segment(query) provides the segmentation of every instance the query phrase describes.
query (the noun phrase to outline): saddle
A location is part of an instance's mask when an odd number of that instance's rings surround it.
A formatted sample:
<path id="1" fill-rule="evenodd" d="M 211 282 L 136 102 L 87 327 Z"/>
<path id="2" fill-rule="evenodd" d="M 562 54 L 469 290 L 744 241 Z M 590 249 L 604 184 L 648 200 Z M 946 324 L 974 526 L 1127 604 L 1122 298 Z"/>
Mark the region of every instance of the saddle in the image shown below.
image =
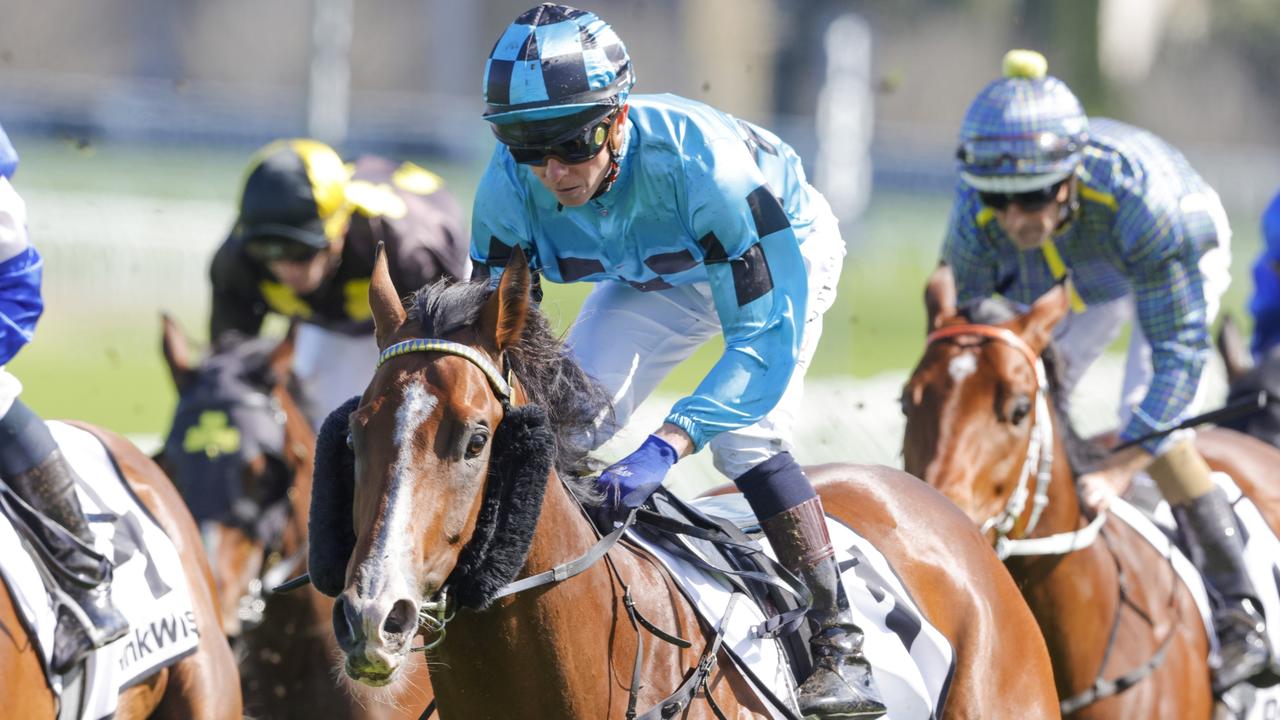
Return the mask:
<path id="1" fill-rule="evenodd" d="M 768 617 L 754 631 L 759 638 L 778 638 L 785 653 L 796 684 L 802 683 L 812 671 L 809 641 L 811 632 L 805 616 L 810 607 L 810 594 L 803 582 L 765 552 L 758 540 L 765 535 L 757 519 L 744 517 L 733 520 L 707 514 L 680 499 L 665 489 L 659 489 L 636 515 L 636 527 L 654 542 L 695 565 L 722 575 L 739 591 L 756 603 Z M 679 540 L 693 547 L 697 552 L 691 552 Z"/>
<path id="2" fill-rule="evenodd" d="M 626 539 L 647 551 L 667 568 L 673 580 L 712 632 L 708 645 L 721 648 L 753 687 L 773 718 L 799 718 L 794 702 L 795 691 L 812 670 L 806 615 L 812 598 L 802 583 L 774 560 L 757 520 L 741 495 L 714 496 L 685 503 L 663 489 L 638 511 Z M 846 526 L 827 518 L 843 584 L 853 612 L 864 631 L 864 649 L 885 694 L 892 717 L 934 717 L 944 706 L 955 655 L 946 638 L 927 620 L 880 550 Z"/>

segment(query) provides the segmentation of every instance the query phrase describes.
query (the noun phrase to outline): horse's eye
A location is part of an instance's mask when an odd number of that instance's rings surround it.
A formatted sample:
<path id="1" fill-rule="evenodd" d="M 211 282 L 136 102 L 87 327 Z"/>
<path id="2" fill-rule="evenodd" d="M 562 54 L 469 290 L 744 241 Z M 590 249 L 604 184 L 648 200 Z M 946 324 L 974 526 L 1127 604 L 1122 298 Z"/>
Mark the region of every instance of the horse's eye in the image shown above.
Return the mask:
<path id="1" fill-rule="evenodd" d="M 488 434 L 481 432 L 476 432 L 471 435 L 467 443 L 465 451 L 467 458 L 473 458 L 479 455 L 483 450 L 488 440 Z"/>
<path id="2" fill-rule="evenodd" d="M 1029 396 L 1024 394 L 1019 394 L 1010 400 L 1009 405 L 1009 410 L 1007 414 L 1008 420 L 1011 424 L 1016 426 L 1021 424 L 1024 419 L 1028 416 L 1031 410 L 1031 401 Z"/>

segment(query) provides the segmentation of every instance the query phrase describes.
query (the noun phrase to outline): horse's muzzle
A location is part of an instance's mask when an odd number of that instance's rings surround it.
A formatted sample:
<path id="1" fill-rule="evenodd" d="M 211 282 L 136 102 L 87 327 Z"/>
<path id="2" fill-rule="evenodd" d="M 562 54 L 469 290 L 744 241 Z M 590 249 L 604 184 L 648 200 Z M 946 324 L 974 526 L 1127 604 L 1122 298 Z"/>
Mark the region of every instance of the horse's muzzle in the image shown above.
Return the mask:
<path id="1" fill-rule="evenodd" d="M 397 670 L 403 665 L 409 650 L 409 645 L 417 626 L 417 605 L 406 597 L 387 603 L 376 599 L 363 601 L 349 590 L 335 599 L 333 615 L 335 637 L 345 656 L 344 671 L 353 679 L 366 685 L 381 687 L 391 683 Z"/>

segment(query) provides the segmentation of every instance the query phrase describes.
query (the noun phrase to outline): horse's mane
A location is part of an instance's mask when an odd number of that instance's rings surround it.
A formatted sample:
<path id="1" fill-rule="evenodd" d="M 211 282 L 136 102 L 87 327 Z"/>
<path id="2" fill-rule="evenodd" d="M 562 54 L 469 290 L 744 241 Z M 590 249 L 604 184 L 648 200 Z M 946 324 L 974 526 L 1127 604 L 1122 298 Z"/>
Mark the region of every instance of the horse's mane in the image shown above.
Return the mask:
<path id="1" fill-rule="evenodd" d="M 1050 398 L 1056 422 L 1061 431 L 1068 460 L 1074 475 L 1092 471 L 1109 452 L 1101 444 L 1083 438 L 1074 427 L 1069 416 L 1067 394 L 1062 391 L 1062 373 L 1065 369 L 1064 363 L 1057 355 L 1051 342 L 1040 356 L 1044 363 L 1049 385 Z M 959 309 L 960 314 L 970 322 L 979 324 L 996 325 L 1015 319 L 1020 314 L 1016 305 L 1005 298 L 995 297 L 968 302 Z"/>
<path id="2" fill-rule="evenodd" d="M 595 498 L 595 482 L 586 476 L 597 468 L 590 455 L 591 439 L 600 425 L 613 423 L 612 403 L 606 391 L 579 367 L 560 337 L 556 336 L 544 314 L 535 306 L 530 306 L 520 342 L 508 350 L 511 366 L 532 403 L 540 405 L 546 410 L 556 437 L 555 469 L 571 483 L 576 493 L 586 501 Z M 410 302 L 409 319 L 418 322 L 424 337 L 439 338 L 476 323 L 491 292 L 487 282 L 459 282 L 443 279 L 417 290 Z"/>

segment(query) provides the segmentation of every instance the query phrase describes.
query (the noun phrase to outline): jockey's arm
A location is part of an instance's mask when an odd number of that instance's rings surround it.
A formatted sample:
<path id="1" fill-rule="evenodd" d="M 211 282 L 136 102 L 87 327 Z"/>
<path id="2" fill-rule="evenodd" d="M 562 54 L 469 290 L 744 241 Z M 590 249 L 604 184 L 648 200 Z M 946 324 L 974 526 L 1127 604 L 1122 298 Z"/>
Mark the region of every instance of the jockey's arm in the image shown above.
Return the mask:
<path id="1" fill-rule="evenodd" d="M 1199 255 L 1172 211 L 1166 213 L 1155 200 L 1147 200 L 1141 211 L 1148 213 L 1148 222 L 1130 226 L 1147 229 L 1124 241 L 1124 259 L 1136 306 L 1136 317 L 1151 347 L 1153 374 L 1147 394 L 1134 410 L 1131 418 L 1120 434 L 1121 442 L 1173 426 L 1181 419 L 1195 396 L 1211 346 L 1205 294 L 1198 264 Z M 1142 442 L 1143 448 L 1154 455 L 1159 455 L 1164 437 Z"/>
<path id="2" fill-rule="evenodd" d="M 987 223 L 995 222 L 993 214 L 981 207 L 974 192 L 958 188 L 948 222 L 940 259 L 951 267 L 956 287 L 956 301 L 961 304 L 973 300 L 989 298 L 996 294 L 996 260 L 984 237 L 984 230 Z"/>
<path id="3" fill-rule="evenodd" d="M 228 239 L 217 251 L 210 267 L 210 278 L 212 290 L 209 340 L 215 344 L 225 335 L 236 333 L 253 338 L 259 333 L 267 311 L 266 303 L 253 283 L 254 274 L 250 270 L 238 243 Z"/>
<path id="4" fill-rule="evenodd" d="M 665 421 L 687 434 L 694 453 L 719 433 L 753 425 L 779 402 L 793 373 L 801 344 L 808 296 L 808 279 L 799 245 L 787 215 L 749 155 L 735 145 L 703 159 L 692 159 L 685 165 L 691 228 L 701 248 L 714 303 L 724 337 L 725 351 L 693 393 L 675 403 Z"/>

